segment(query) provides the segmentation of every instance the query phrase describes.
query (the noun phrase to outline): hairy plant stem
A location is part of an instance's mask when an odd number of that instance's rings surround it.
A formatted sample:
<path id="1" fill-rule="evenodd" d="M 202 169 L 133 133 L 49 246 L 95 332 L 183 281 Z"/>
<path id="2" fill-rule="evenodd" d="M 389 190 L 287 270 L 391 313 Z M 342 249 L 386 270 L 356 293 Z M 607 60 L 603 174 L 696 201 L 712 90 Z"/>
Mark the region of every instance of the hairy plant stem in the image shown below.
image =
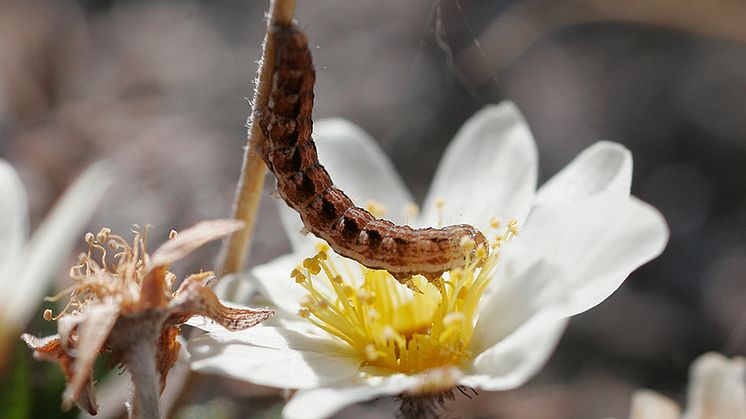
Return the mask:
<path id="1" fill-rule="evenodd" d="M 258 206 L 267 169 L 258 151 L 265 139 L 257 121 L 257 109 L 262 106 L 266 106 L 271 85 L 271 78 L 275 68 L 275 44 L 270 31 L 274 24 L 290 25 L 294 16 L 296 0 L 271 0 L 268 16 L 267 29 L 263 43 L 263 53 L 258 69 L 251 114 L 248 121 L 248 132 L 247 145 L 244 151 L 243 163 L 234 198 L 232 218 L 244 221 L 245 227 L 232 235 L 225 241 L 216 271 L 225 274 L 238 272 L 244 270 L 256 221 Z M 170 412 L 172 416 L 191 401 L 201 382 L 201 375 L 190 372 L 184 381 Z M 224 297 L 230 299 L 235 295 L 237 287 L 234 283 L 227 291 Z"/>
<path id="2" fill-rule="evenodd" d="M 246 223 L 245 227 L 228 238 L 224 247 L 220 273 L 231 273 L 238 272 L 244 269 L 256 220 L 258 206 L 262 191 L 266 171 L 266 167 L 258 151 L 265 139 L 257 121 L 257 109 L 266 106 L 271 85 L 271 79 L 275 65 L 275 44 L 269 29 L 275 24 L 291 25 L 295 7 L 296 0 L 271 0 L 267 30 L 264 40 L 262 58 L 260 62 L 252 104 L 252 112 L 248 122 L 248 144 L 244 151 L 243 165 L 237 186 L 233 207 L 233 218 L 241 220 Z M 229 290 L 228 297 L 235 291 Z"/>
<path id="3" fill-rule="evenodd" d="M 160 374 L 156 366 L 157 345 L 159 340 L 161 327 L 167 315 L 160 310 L 148 310 L 134 315 L 119 318 L 110 336 L 109 343 L 113 351 L 124 353 L 123 362 L 130 373 L 134 387 L 134 394 L 131 403 L 130 417 L 134 419 L 161 419 L 159 397 L 160 399 Z"/>
<path id="4" fill-rule="evenodd" d="M 133 377 L 134 389 L 134 397 L 131 418 L 160 418 L 159 389 L 158 382 L 159 376 L 156 371 L 155 356 L 156 345 L 154 341 L 149 339 L 142 339 L 132 345 L 127 357 L 126 363 Z"/>

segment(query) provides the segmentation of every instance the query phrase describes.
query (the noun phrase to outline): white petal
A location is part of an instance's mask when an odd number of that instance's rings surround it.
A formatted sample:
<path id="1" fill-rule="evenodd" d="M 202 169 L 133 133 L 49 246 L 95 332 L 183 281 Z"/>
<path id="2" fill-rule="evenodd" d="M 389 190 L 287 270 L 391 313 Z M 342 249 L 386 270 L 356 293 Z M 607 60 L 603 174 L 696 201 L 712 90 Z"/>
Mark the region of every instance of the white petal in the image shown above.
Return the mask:
<path id="1" fill-rule="evenodd" d="M 373 377 L 360 384 L 346 383 L 340 383 L 333 387 L 329 387 L 305 390 L 300 391 L 288 402 L 283 411 L 283 417 L 287 419 L 320 419 L 328 417 L 345 407 L 355 403 L 370 400 L 380 396 L 401 394 L 408 389 L 417 385 L 418 380 L 413 377 L 398 374 L 390 377 Z"/>
<path id="2" fill-rule="evenodd" d="M 233 332 L 217 330 L 190 340 L 188 347 L 191 356 L 190 363 L 193 370 L 201 372 L 221 375 L 258 384 L 282 388 L 310 388 L 327 385 L 352 376 L 358 371 L 360 361 L 347 346 L 333 340 L 302 333 L 296 330 L 261 325 L 239 332 Z"/>
<path id="3" fill-rule="evenodd" d="M 515 271 L 516 267 L 512 261 L 507 261 L 494 277 L 492 286 L 494 290 L 490 295 L 485 295 L 484 305 L 480 309 L 479 316 L 469 348 L 475 353 L 479 353 L 499 343 L 528 321 L 543 309 L 559 304 L 565 293 L 560 282 L 555 281 L 558 267 L 543 261 L 538 261 L 530 266 L 521 266 L 521 272 Z"/>
<path id="4" fill-rule="evenodd" d="M 103 163 L 97 163 L 85 170 L 58 202 L 33 235 L 27 249 L 27 258 L 24 262 L 23 268 L 16 280 L 13 297 L 6 302 L 13 307 L 7 311 L 14 316 L 14 321 L 20 326 L 25 323 L 37 306 L 47 288 L 47 284 L 54 274 L 68 257 L 73 246 L 81 241 L 81 232 L 87 224 L 109 185 L 113 176 L 110 167 Z"/>
<path id="5" fill-rule="evenodd" d="M 486 229 L 491 217 L 514 218 L 524 220 L 530 208 L 537 182 L 537 150 L 531 133 L 519 110 L 510 102 L 485 108 L 466 122 L 447 149 L 436 173 L 433 183 L 423 206 L 424 224 L 436 226 L 440 220 L 434 204 L 440 197 L 446 201 L 442 211 L 443 224 L 470 223 L 481 229 Z"/>
<path id="6" fill-rule="evenodd" d="M 290 316 L 280 312 L 255 327 L 270 327 L 286 329 L 304 335 L 311 336 L 315 338 L 325 338 L 337 343 L 337 338 L 320 329 L 309 322 L 305 319 L 300 318 L 294 315 Z M 226 333 L 232 333 L 221 325 L 209 318 L 199 315 L 191 318 L 184 324 L 198 328 L 207 333 L 215 333 L 219 335 Z M 229 307 L 244 309 L 251 309 L 252 307 L 236 304 L 227 303 Z"/>
<path id="7" fill-rule="evenodd" d="M 568 316 L 588 310 L 603 301 L 615 291 L 632 271 L 660 254 L 665 247 L 669 234 L 668 228 L 662 216 L 655 208 L 636 199 L 611 199 L 607 195 L 587 200 L 581 203 L 567 206 L 544 206 L 535 208 L 520 235 L 509 246 L 504 256 L 516 265 L 516 271 L 521 272 L 533 265 L 539 260 L 557 268 L 554 281 L 559 281 L 566 293 L 565 311 Z"/>
<path id="8" fill-rule="evenodd" d="M 295 315 L 300 307 L 300 301 L 308 292 L 290 276 L 293 269 L 297 267 L 302 262 L 302 258 L 298 255 L 292 254 L 288 254 L 273 260 L 268 263 L 258 266 L 251 271 L 251 275 L 257 280 L 257 287 L 262 295 L 268 299 L 273 305 L 289 314 Z"/>
<path id="9" fill-rule="evenodd" d="M 487 390 L 505 390 L 515 388 L 523 384 L 530 378 L 539 371 L 551 354 L 563 332 L 567 321 L 561 317 L 559 311 L 550 309 L 541 312 L 528 321 L 507 337 L 478 355 L 473 362 L 472 371 L 460 381 L 462 384 Z"/>
<path id="10" fill-rule="evenodd" d="M 278 258 L 266 264 L 258 266 L 251 271 L 251 275 L 256 279 L 257 287 L 260 293 L 267 298 L 277 307 L 289 314 L 295 315 L 300 307 L 301 299 L 309 293 L 303 286 L 295 282 L 291 275 L 292 270 L 303 263 L 303 256 L 295 254 L 289 254 Z M 349 259 L 344 258 L 333 252 L 328 253 L 329 260 L 342 270 L 346 280 L 354 284 L 363 282 L 363 275 L 359 264 Z M 318 277 L 312 277 L 314 288 L 325 295 L 334 297 L 335 293 L 331 285 L 322 272 Z"/>
<path id="11" fill-rule="evenodd" d="M 3 285 L 3 291 L 8 291 L 4 284 L 14 280 L 13 275 L 3 270 L 6 263 L 15 258 L 22 247 L 27 237 L 28 223 L 28 216 L 27 199 L 24 188 L 16 172 L 11 165 L 0 158 L 0 276 L 0 285 Z"/>
<path id="12" fill-rule="evenodd" d="M 738 357 L 731 360 L 717 353 L 708 353 L 699 357 L 692 365 L 690 373 L 690 385 L 688 393 L 688 406 L 683 419 L 746 419 L 746 359 Z"/>
<path id="13" fill-rule="evenodd" d="M 669 399 L 655 392 L 647 390 L 638 390 L 632 396 L 629 419 L 680 419 L 680 409 L 676 403 Z"/>
<path id="14" fill-rule="evenodd" d="M 247 304 L 256 291 L 256 284 L 247 272 L 240 272 L 242 273 L 231 274 L 221 277 L 215 286 L 214 289 L 215 294 L 225 303 L 227 301 L 231 301 L 235 303 Z M 226 298 L 229 294 L 233 297 L 229 300 Z"/>
<path id="15" fill-rule="evenodd" d="M 631 153 L 622 145 L 610 142 L 599 142 L 582 151 L 575 159 L 540 188 L 533 205 L 557 204 L 562 203 L 567 204 L 577 202 L 602 193 L 609 193 L 614 196 L 625 197 L 629 196 L 632 176 L 632 160 Z"/>
<path id="16" fill-rule="evenodd" d="M 386 217 L 397 223 L 405 222 L 405 207 L 414 201 L 399 175 L 385 154 L 374 140 L 358 126 L 348 121 L 334 118 L 322 120 L 314 124 L 314 135 L 320 163 L 325 167 L 337 187 L 343 191 L 359 206 L 364 207 L 368 201 L 373 200 L 383 204 L 388 210 Z M 299 215 L 283 202 L 279 201 L 281 219 L 289 236 L 295 252 L 310 255 L 313 251 L 313 235 L 303 236 L 300 232 L 303 228 Z"/>

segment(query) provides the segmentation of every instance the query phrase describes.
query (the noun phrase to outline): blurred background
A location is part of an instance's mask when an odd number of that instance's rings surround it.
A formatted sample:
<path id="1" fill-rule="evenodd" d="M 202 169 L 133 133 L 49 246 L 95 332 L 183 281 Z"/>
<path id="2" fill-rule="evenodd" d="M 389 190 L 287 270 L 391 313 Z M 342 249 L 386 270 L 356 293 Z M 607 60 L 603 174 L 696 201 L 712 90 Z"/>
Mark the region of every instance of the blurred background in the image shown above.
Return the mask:
<path id="1" fill-rule="evenodd" d="M 712 349 L 730 356 L 746 354 L 746 29 L 746 4 L 738 0 L 565 0 L 454 0 L 379 1 L 320 0 L 298 2 L 296 17 L 311 39 L 317 73 L 315 117 L 344 117 L 358 124 L 378 140 L 418 199 L 423 198 L 442 152 L 461 124 L 484 105 L 507 99 L 515 101 L 527 119 L 538 142 L 542 180 L 548 179 L 584 148 L 600 139 L 624 143 L 635 157 L 633 193 L 663 211 L 673 234 L 664 255 L 633 273 L 620 290 L 600 306 L 575 318 L 546 368 L 522 389 L 499 393 L 482 392 L 470 400 L 460 395 L 450 408 L 450 417 L 519 418 L 627 418 L 631 391 L 646 386 L 683 403 L 689 365 L 696 356 Z M 134 224 L 153 224 L 151 243 L 160 243 L 172 228 L 182 229 L 201 219 L 228 216 L 239 171 L 249 105 L 268 1 L 223 0 L 184 1 L 0 0 L 0 156 L 17 167 L 29 195 L 33 227 L 85 165 L 102 158 L 112 159 L 122 170 L 90 227 L 95 232 L 103 225 L 124 233 Z M 64 381 L 55 364 L 35 362 L 20 341 L 10 367 L 0 376 L 0 410 L 15 417 L 64 417 L 58 408 Z M 193 390 L 193 400 L 176 408 L 175 417 L 270 417 L 278 415 L 282 399 L 275 390 L 214 379 Z M 274 211 L 269 178 L 250 264 L 266 262 L 289 249 Z M 349 407 L 339 417 L 376 418 L 394 415 L 395 405 L 390 399 Z M 177 268 L 211 267 L 217 247 L 213 245 Z M 26 330 L 39 336 L 54 333 L 54 324 L 42 322 L 40 313 Z"/>

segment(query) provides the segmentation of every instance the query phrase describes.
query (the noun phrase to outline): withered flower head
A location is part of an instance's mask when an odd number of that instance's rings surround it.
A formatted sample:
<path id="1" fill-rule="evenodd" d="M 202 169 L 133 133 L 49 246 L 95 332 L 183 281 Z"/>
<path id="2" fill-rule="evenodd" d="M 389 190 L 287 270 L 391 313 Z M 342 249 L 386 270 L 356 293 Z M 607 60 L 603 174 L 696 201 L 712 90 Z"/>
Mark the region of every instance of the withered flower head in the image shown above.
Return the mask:
<path id="1" fill-rule="evenodd" d="M 235 220 L 214 220 L 202 222 L 178 234 L 172 232 L 170 239 L 151 254 L 147 252 L 147 228 L 136 232 L 131 245 L 124 239 L 105 228 L 95 235 L 88 233 L 85 238 L 90 250 L 79 255 L 78 264 L 69 271 L 74 284 L 49 300 L 57 300 L 69 295 L 69 301 L 61 313 L 54 317 L 49 309 L 44 314 L 45 319 L 57 321 L 58 333 L 43 339 L 25 333 L 22 338 L 34 352 L 35 357 L 59 362 L 68 382 L 63 398 L 63 408 L 68 409 L 73 402 L 90 414 L 96 414 L 97 408 L 92 387 L 92 368 L 98 354 L 109 352 L 113 362 L 126 366 L 131 373 L 135 384 L 135 411 L 143 397 L 152 398 L 163 390 L 168 372 L 177 360 L 180 346 L 176 339 L 182 324 L 196 314 L 208 317 L 230 330 L 242 330 L 253 326 L 273 315 L 271 310 L 238 309 L 223 306 L 207 284 L 214 276 L 212 271 L 189 275 L 173 292 L 176 276 L 168 271 L 169 265 L 206 243 L 226 236 L 242 228 L 243 223 Z"/>

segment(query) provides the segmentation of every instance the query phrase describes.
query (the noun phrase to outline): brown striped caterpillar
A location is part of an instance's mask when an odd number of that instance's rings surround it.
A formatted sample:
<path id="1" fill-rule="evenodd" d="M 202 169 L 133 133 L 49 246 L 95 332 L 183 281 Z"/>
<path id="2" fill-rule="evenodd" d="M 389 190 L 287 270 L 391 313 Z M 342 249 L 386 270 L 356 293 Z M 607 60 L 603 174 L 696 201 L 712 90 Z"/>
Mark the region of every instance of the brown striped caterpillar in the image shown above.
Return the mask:
<path id="1" fill-rule="evenodd" d="M 312 139 L 312 111 L 314 96 L 315 71 L 305 35 L 297 26 L 275 26 L 271 29 L 276 46 L 275 67 L 267 107 L 258 109 L 258 121 L 266 139 L 260 152 L 269 169 L 275 174 L 279 194 L 287 204 L 298 212 L 307 230 L 327 242 L 337 254 L 351 258 L 372 269 L 385 269 L 401 282 L 413 275 L 420 274 L 432 279 L 446 271 L 464 265 L 468 256 L 473 256 L 477 246 L 488 246 L 485 238 L 476 228 L 465 224 L 436 228 L 414 229 L 406 225 L 400 226 L 384 219 L 377 219 L 367 211 L 354 205 L 350 198 L 333 185 L 328 173 L 319 162 L 315 145 Z M 464 246 L 463 238 L 471 239 L 475 246 Z"/>

